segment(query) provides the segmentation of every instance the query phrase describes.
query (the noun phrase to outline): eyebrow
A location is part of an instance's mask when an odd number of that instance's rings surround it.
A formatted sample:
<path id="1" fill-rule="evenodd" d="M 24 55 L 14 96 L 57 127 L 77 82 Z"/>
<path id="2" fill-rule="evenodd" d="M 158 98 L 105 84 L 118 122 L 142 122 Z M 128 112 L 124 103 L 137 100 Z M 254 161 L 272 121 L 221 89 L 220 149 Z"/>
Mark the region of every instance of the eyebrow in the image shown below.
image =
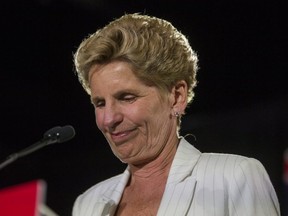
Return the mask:
<path id="1" fill-rule="evenodd" d="M 139 90 L 131 89 L 132 88 L 128 88 L 126 89 L 120 90 L 114 93 L 113 96 L 113 97 L 117 98 L 124 94 L 130 93 L 133 94 L 137 94 L 139 96 L 140 93 Z M 90 100 L 92 104 L 95 102 L 99 101 L 104 100 L 104 97 L 96 96 L 94 97 L 92 99 L 92 96 Z"/>
<path id="2" fill-rule="evenodd" d="M 123 89 L 125 90 L 121 90 L 117 92 L 114 94 L 112 95 L 117 98 L 118 97 L 123 95 L 124 94 L 128 94 L 126 93 L 131 94 L 138 94 L 139 95 L 140 94 L 139 90 L 131 89 Z"/>

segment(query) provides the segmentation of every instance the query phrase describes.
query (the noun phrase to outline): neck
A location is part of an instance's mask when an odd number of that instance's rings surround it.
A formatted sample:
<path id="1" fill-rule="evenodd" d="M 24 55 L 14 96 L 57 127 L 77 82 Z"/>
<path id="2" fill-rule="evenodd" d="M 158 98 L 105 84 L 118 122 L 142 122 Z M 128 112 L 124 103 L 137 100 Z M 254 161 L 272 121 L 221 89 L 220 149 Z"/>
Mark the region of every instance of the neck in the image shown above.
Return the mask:
<path id="1" fill-rule="evenodd" d="M 179 141 L 178 137 L 175 137 L 170 143 L 165 146 L 159 155 L 153 160 L 148 163 L 137 165 L 129 164 L 131 173 L 131 178 L 130 185 L 136 184 L 140 183 L 147 184 L 147 182 L 153 182 L 152 178 L 153 179 L 157 179 L 160 180 L 167 179 L 169 172 L 171 166 L 178 147 Z M 146 180 L 149 179 L 149 181 Z"/>

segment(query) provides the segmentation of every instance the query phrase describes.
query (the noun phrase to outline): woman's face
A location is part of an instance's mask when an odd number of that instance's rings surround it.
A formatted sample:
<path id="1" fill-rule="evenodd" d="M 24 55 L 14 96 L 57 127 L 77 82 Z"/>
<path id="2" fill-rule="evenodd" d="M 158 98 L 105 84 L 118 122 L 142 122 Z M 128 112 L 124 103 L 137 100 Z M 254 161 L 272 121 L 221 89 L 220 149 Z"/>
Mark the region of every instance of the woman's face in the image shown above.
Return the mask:
<path id="1" fill-rule="evenodd" d="M 108 141 L 113 152 L 123 162 L 137 165 L 138 164 L 146 163 L 156 158 L 163 150 L 168 145 L 175 145 L 175 139 L 177 136 L 177 121 L 173 114 L 173 97 L 172 93 L 167 93 L 166 96 L 161 96 L 159 90 L 155 87 L 146 85 L 137 78 L 132 71 L 129 63 L 119 61 L 115 61 L 106 65 L 96 65 L 90 69 L 90 75 L 91 99 L 95 108 L 96 124 Z"/>

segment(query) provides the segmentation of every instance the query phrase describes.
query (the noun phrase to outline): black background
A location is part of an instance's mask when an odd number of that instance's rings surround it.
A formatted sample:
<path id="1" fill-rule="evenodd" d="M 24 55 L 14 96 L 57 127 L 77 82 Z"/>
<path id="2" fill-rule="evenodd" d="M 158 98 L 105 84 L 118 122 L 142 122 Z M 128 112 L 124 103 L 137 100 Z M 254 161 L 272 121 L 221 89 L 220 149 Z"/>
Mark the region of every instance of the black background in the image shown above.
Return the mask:
<path id="1" fill-rule="evenodd" d="M 183 121 L 182 135 L 190 133 L 196 136 L 195 147 L 204 152 L 223 152 L 239 154 L 259 159 L 265 166 L 278 195 L 284 216 L 286 202 L 282 180 L 283 170 L 283 154 L 288 145 L 287 128 L 288 93 L 287 88 L 287 0 L 263 1 L 156 1 L 68 0 L 28 0 L 24 1 L 3 1 L 0 5 L 1 26 L 0 43 L 1 64 L 0 104 L 1 110 L 0 159 L 4 160 L 10 154 L 26 147 L 41 139 L 45 131 L 57 125 L 73 125 L 76 131 L 76 137 L 69 142 L 50 146 L 17 161 L 0 171 L 0 189 L 37 179 L 44 179 L 47 184 L 47 205 L 60 215 L 71 215 L 73 202 L 77 196 L 89 187 L 98 182 L 123 171 L 125 167 L 113 154 L 95 124 L 93 108 L 88 97 L 81 87 L 73 70 L 72 55 L 83 38 L 114 19 L 126 13 L 140 12 L 169 20 L 188 37 L 193 48 L 197 51 L 200 60 L 199 81 L 194 102 L 189 108 Z"/>

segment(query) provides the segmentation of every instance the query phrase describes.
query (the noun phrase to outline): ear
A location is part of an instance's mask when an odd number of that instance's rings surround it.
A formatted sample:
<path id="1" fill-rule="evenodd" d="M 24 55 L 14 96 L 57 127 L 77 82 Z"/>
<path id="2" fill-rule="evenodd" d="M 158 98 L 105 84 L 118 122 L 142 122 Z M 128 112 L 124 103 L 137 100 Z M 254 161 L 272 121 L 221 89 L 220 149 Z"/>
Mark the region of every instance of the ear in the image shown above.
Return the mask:
<path id="1" fill-rule="evenodd" d="M 173 114 L 177 113 L 180 114 L 180 115 L 185 113 L 185 110 L 187 106 L 187 91 L 188 87 L 186 81 L 182 80 L 180 81 L 178 81 L 172 89 L 172 94 L 171 94 L 173 98 L 172 99 L 172 108 L 174 113 Z"/>

